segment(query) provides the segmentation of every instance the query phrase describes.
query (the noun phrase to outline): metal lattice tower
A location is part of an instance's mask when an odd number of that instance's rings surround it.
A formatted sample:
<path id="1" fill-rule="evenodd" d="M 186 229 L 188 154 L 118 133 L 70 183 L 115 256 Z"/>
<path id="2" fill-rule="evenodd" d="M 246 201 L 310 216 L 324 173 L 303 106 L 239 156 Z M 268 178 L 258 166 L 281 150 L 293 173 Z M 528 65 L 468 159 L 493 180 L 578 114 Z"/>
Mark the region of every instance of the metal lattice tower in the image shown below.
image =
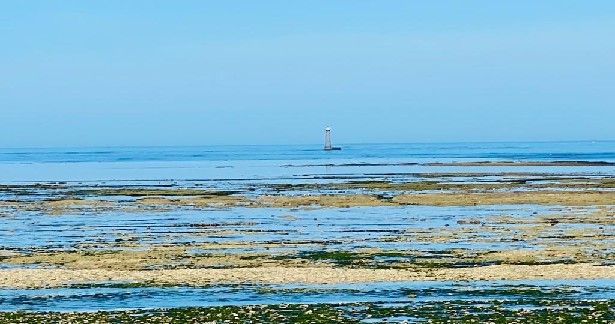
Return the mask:
<path id="1" fill-rule="evenodd" d="M 324 149 L 327 150 L 332 150 L 331 135 L 331 129 L 330 127 L 326 127 L 325 130 L 325 140 Z"/>

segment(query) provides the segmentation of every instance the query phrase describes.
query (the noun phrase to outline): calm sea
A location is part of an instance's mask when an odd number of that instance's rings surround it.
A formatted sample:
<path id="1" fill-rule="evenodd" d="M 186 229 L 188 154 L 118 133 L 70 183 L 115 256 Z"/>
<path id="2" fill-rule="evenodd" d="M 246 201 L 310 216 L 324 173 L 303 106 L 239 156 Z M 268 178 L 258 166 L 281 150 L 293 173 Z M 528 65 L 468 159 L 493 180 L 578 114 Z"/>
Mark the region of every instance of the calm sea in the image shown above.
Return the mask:
<path id="1" fill-rule="evenodd" d="M 302 174 L 380 172 L 429 172 L 442 170 L 455 171 L 454 167 L 441 168 L 418 166 L 373 166 L 369 168 L 343 165 L 361 163 L 379 164 L 414 163 L 448 161 L 497 160 L 535 160 L 540 161 L 563 160 L 606 161 L 615 162 L 615 141 L 583 141 L 579 142 L 520 142 L 498 143 L 442 143 L 420 144 L 342 144 L 343 150 L 325 152 L 320 145 L 238 146 L 148 147 L 50 148 L 34 149 L 30 148 L 0 149 L 0 182 L 56 181 L 140 180 L 266 178 L 290 177 Z M 593 167 L 575 167 L 564 169 L 560 166 L 559 171 L 595 171 Z M 528 168 L 514 167 L 516 171 L 552 171 L 552 168 Z M 613 173 L 613 167 L 601 167 L 602 172 Z M 509 169 L 500 167 L 503 172 Z M 464 171 L 473 171 L 465 167 Z M 336 165 L 332 167 L 323 164 Z"/>

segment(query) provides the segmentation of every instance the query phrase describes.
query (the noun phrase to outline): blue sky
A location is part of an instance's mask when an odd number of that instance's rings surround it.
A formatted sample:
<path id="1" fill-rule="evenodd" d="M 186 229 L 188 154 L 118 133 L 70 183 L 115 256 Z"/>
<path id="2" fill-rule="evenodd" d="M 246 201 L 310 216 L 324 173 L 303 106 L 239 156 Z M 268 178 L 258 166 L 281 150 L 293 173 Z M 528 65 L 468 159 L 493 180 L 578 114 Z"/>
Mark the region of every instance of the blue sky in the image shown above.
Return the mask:
<path id="1" fill-rule="evenodd" d="M 389 142 L 603 140 L 615 140 L 615 12 L 613 1 L 362 1 L 248 1 L 126 1 L 122 0 L 62 1 L 0 1 L 0 147 L 142 145 L 271 144 L 320 143 L 324 126 L 331 125 L 338 143 Z"/>

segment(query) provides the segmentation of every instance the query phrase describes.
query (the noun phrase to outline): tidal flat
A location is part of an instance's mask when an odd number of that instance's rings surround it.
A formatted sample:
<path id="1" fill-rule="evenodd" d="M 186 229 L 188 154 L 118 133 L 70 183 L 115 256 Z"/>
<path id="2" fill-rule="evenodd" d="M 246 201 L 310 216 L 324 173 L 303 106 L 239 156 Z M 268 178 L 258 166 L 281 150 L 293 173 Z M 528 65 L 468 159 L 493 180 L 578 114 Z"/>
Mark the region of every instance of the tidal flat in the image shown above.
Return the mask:
<path id="1" fill-rule="evenodd" d="M 342 168 L 351 167 L 355 172 L 304 173 L 286 177 L 255 179 L 203 179 L 13 182 L 0 184 L 0 209 L 2 240 L 0 259 L 0 321 L 17 323 L 62 322 L 251 322 L 443 322 L 450 320 L 464 322 L 615 322 L 615 175 L 609 163 L 573 161 L 529 162 L 500 161 L 496 162 L 441 163 L 425 167 L 455 167 L 454 172 L 371 172 L 375 165 L 332 166 Z"/>

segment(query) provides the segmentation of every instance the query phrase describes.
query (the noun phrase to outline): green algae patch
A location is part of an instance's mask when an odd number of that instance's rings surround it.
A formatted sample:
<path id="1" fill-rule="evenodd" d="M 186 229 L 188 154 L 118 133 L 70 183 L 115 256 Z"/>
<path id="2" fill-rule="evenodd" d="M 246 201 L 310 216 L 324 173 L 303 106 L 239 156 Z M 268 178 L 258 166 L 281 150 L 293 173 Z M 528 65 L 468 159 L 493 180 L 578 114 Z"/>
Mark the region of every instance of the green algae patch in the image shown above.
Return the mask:
<path id="1" fill-rule="evenodd" d="M 305 195 L 297 196 L 275 195 L 260 196 L 257 200 L 259 206 L 264 207 L 314 207 L 331 207 L 346 208 L 362 206 L 380 206 L 393 205 L 386 199 L 381 199 L 381 197 L 377 195 L 355 194 L 340 194 L 334 195 L 330 194 L 324 195 L 319 194 L 317 195 Z"/>
<path id="2" fill-rule="evenodd" d="M 308 252 L 302 252 L 297 256 L 300 258 L 309 260 L 314 261 L 326 261 L 334 263 L 337 265 L 344 266 L 350 265 L 357 261 L 361 259 L 361 257 L 359 254 L 345 251 L 312 251 Z"/>
<path id="3" fill-rule="evenodd" d="M 362 189 L 367 190 L 406 191 L 434 191 L 471 192 L 511 190 L 533 190 L 560 189 L 564 190 L 573 189 L 610 189 L 615 188 L 615 179 L 611 178 L 569 177 L 562 177 L 542 175 L 532 178 L 530 173 L 527 177 L 513 179 L 487 180 L 481 180 L 480 177 L 493 176 L 489 174 L 483 175 L 479 174 L 476 179 L 470 181 L 464 180 L 447 181 L 423 180 L 402 182 L 389 180 L 357 180 L 339 183 L 307 184 L 274 184 L 265 186 L 277 192 L 302 190 L 307 191 L 313 191 L 326 190 L 333 191 L 356 190 Z M 418 179 L 431 177 L 429 175 L 417 174 Z M 443 174 L 449 177 L 460 177 L 465 175 Z"/>
<path id="4" fill-rule="evenodd" d="M 0 312 L 0 321 L 8 323 L 220 323 L 359 323 L 369 320 L 371 322 L 401 322 L 405 321 L 441 323 L 451 322 L 462 323 L 505 323 L 514 322 L 537 323 L 612 323 L 615 319 L 615 300 L 600 300 L 548 299 L 542 298 L 540 294 L 534 296 L 530 294 L 521 299 L 488 300 L 478 303 L 472 300 L 452 300 L 405 304 L 397 303 L 298 304 L 287 304 L 244 306 L 199 307 L 145 310 L 82 312 Z"/>
<path id="5" fill-rule="evenodd" d="M 453 162 L 433 162 L 422 164 L 428 166 L 502 166 L 520 166 L 524 167 L 531 166 L 614 166 L 615 162 L 603 161 L 576 161 L 572 160 L 560 161 L 491 161 L 487 160 L 487 161 Z"/>

